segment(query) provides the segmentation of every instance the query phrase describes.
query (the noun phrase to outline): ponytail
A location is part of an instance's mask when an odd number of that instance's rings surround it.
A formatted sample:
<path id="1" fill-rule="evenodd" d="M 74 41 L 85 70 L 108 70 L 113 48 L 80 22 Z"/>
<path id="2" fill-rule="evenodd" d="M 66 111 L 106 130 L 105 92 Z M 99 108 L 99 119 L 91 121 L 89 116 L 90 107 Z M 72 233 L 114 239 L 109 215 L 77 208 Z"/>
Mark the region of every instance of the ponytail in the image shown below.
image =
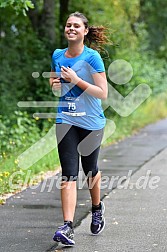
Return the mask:
<path id="1" fill-rule="evenodd" d="M 89 26 L 88 29 L 89 29 L 88 33 L 85 37 L 85 43 L 90 47 L 99 51 L 102 51 L 103 49 L 103 47 L 102 46 L 107 44 L 111 44 L 111 42 L 108 37 L 108 28 L 107 28 L 103 26 Z"/>

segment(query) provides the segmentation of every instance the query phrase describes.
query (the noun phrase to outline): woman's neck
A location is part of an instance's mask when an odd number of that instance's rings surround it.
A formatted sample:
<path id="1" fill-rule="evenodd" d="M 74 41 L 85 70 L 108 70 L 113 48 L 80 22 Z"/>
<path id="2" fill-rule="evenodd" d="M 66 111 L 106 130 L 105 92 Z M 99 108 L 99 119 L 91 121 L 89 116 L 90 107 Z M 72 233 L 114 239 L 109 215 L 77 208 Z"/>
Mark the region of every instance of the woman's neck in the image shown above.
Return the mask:
<path id="1" fill-rule="evenodd" d="M 68 57 L 71 58 L 79 56 L 83 51 L 84 49 L 84 44 L 80 45 L 73 44 L 69 44 L 68 47 L 68 48 L 65 54 L 67 58 Z"/>

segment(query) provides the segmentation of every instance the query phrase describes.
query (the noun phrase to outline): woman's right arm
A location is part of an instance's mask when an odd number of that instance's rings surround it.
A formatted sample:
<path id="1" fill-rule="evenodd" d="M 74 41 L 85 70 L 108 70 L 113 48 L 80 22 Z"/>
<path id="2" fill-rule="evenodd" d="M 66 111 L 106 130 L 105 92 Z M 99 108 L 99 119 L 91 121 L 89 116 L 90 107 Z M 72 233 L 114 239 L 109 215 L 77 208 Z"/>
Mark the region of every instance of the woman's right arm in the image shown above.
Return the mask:
<path id="1" fill-rule="evenodd" d="M 60 78 L 56 76 L 56 74 L 54 70 L 51 70 L 50 78 L 49 79 L 49 83 L 51 87 L 55 90 L 60 90 L 61 89 L 61 85 Z"/>

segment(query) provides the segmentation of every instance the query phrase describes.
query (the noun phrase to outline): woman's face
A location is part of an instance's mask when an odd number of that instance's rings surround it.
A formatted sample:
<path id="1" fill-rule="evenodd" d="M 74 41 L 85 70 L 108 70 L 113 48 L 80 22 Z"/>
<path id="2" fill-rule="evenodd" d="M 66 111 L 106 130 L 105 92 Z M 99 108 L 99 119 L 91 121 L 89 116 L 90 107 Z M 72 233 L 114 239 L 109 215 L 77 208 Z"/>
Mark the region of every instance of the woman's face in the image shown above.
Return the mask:
<path id="1" fill-rule="evenodd" d="M 82 19 L 79 18 L 74 16 L 70 16 L 72 17 L 69 17 L 66 23 L 65 29 L 64 32 L 65 36 L 68 41 L 72 41 L 77 42 L 84 41 L 84 36 L 88 33 L 88 29 L 86 29 L 84 24 L 82 20 Z"/>

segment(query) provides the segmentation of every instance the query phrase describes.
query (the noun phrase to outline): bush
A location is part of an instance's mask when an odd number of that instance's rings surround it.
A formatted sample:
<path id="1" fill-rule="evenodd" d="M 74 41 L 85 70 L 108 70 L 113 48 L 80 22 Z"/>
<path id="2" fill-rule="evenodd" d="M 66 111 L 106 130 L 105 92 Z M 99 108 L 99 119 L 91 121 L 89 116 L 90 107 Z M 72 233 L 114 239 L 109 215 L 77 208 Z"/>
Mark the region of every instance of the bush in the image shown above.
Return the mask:
<path id="1" fill-rule="evenodd" d="M 36 123 L 35 119 L 31 119 L 27 112 L 16 111 L 9 117 L 5 115 L 1 115 L 0 118 L 0 126 L 1 146 L 1 150 L 0 152 L 1 158 L 5 158 L 7 154 L 8 153 L 15 152 L 18 148 L 22 148 L 28 146 L 26 145 L 32 143 L 37 139 L 38 139 L 40 135 L 40 131 Z"/>
<path id="2" fill-rule="evenodd" d="M 167 69 L 166 68 L 166 63 L 165 59 L 159 59 L 155 57 L 153 53 L 152 54 L 148 52 L 133 52 L 133 54 L 129 53 L 129 51 L 125 50 L 119 50 L 121 51 L 117 51 L 116 55 L 112 58 L 105 60 L 106 73 L 107 73 L 109 65 L 114 61 L 118 59 L 122 59 L 125 60 L 131 64 L 133 71 L 133 75 L 131 80 L 127 83 L 123 85 L 118 85 L 114 83 L 109 79 L 108 78 L 108 82 L 124 96 L 128 95 L 132 90 L 140 84 L 148 84 L 150 87 L 154 96 L 164 92 L 166 91 L 167 76 L 166 73 Z"/>

